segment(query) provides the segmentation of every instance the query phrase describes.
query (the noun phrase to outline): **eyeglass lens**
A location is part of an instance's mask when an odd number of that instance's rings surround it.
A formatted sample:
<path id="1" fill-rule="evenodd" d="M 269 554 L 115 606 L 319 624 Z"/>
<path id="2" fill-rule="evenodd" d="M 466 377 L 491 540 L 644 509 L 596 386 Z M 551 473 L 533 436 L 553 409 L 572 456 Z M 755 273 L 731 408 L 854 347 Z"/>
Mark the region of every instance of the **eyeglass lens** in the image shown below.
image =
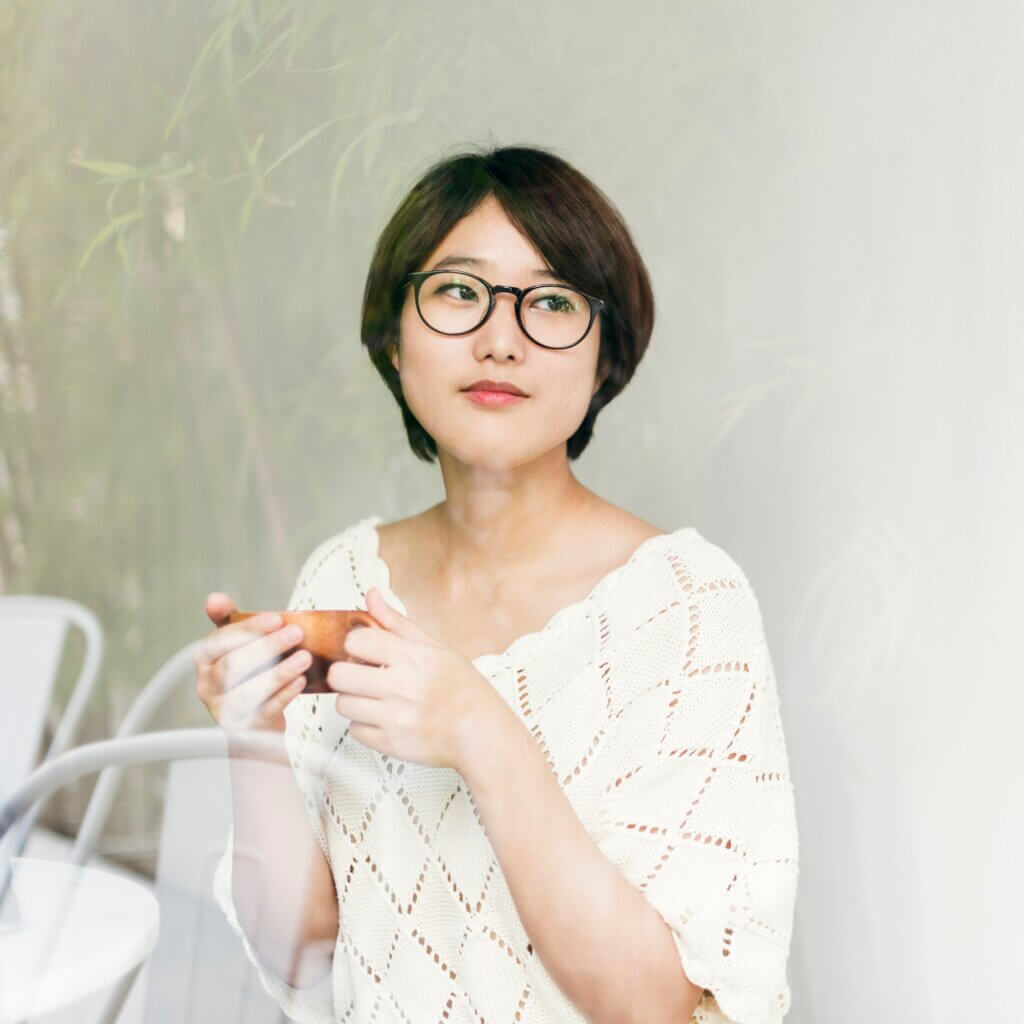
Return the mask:
<path id="1" fill-rule="evenodd" d="M 589 301 L 584 294 L 571 288 L 555 285 L 545 285 L 527 292 L 521 307 L 522 323 L 528 335 L 543 345 L 556 348 L 571 346 L 581 340 L 590 325 L 591 313 Z M 419 312 L 430 327 L 442 333 L 457 334 L 471 331 L 483 321 L 488 309 L 488 294 L 486 288 L 474 278 L 455 272 L 434 273 L 424 278 L 419 291 Z"/>

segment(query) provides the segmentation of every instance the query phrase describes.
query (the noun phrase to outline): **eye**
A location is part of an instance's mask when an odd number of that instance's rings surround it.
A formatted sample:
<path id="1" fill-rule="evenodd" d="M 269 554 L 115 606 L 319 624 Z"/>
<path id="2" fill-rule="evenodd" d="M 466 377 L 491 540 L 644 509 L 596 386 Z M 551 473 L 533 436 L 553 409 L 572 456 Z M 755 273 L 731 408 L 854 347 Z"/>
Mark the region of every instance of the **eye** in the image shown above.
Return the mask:
<path id="1" fill-rule="evenodd" d="M 543 312 L 566 313 L 577 313 L 581 308 L 582 296 L 571 290 L 554 290 L 540 295 L 532 302 L 532 307 Z"/>
<path id="2" fill-rule="evenodd" d="M 442 284 L 437 290 L 438 293 L 462 301 L 478 301 L 477 292 L 470 285 L 458 282 Z"/>
<path id="3" fill-rule="evenodd" d="M 428 301 L 445 301 L 456 304 L 477 304 L 481 303 L 479 283 L 465 275 L 453 271 L 433 274 L 427 281 L 427 293 Z"/>

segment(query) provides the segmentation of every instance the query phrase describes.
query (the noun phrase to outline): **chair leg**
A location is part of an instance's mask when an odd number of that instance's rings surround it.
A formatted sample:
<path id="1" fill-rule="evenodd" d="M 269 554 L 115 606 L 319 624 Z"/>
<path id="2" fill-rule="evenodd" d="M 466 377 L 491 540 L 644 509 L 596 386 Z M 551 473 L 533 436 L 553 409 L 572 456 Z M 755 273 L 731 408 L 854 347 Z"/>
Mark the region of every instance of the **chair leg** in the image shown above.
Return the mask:
<path id="1" fill-rule="evenodd" d="M 109 996 L 103 1011 L 96 1019 L 96 1024 L 115 1024 L 136 978 L 146 961 L 144 959 L 119 981 L 115 989 Z"/>

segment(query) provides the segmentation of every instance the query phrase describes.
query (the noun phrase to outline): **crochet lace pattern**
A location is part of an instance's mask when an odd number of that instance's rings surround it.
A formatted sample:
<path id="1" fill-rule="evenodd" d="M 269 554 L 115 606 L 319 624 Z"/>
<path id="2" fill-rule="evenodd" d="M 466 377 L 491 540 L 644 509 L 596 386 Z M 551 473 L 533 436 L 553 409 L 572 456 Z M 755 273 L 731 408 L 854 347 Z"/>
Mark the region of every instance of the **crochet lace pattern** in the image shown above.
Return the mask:
<path id="1" fill-rule="evenodd" d="M 758 602 L 746 575 L 729 555 L 690 527 L 648 538 L 581 601 L 558 610 L 542 630 L 520 636 L 505 650 L 472 661 L 528 727 L 588 832 L 611 863 L 643 893 L 667 923 L 687 977 L 706 991 L 691 1020 L 700 1024 L 779 1024 L 791 1002 L 786 976 L 798 877 L 798 831 L 779 701 Z M 308 989 L 289 986 L 259 960 L 238 922 L 231 896 L 232 831 L 214 879 L 214 894 L 266 988 L 291 1019 L 309 1024 L 576 1024 L 587 1020 L 558 988 L 533 950 L 466 785 L 455 770 L 392 759 L 354 741 L 330 693 L 295 697 L 286 710 L 285 742 L 316 836 L 334 871 L 341 925 L 330 974 Z M 289 609 L 366 608 L 365 592 L 376 585 L 390 605 L 407 614 L 379 555 L 378 516 L 369 516 L 324 541 L 306 558 L 288 604 Z M 326 768 L 304 765 L 302 746 L 321 747 Z"/>

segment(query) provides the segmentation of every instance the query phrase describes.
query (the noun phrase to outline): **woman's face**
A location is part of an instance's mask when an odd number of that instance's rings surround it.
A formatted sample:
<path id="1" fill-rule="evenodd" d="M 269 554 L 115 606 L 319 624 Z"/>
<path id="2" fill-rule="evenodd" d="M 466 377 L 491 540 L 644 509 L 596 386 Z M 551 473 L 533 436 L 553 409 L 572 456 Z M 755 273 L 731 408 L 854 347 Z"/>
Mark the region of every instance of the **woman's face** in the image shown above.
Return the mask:
<path id="1" fill-rule="evenodd" d="M 572 348 L 556 350 L 539 347 L 524 334 L 515 317 L 515 295 L 498 293 L 494 310 L 484 324 L 467 335 L 447 336 L 434 332 L 419 317 L 411 284 L 401 313 L 399 350 L 392 357 L 408 407 L 442 450 L 465 464 L 509 470 L 564 446 L 578 428 L 600 383 L 596 376 L 600 346 L 600 320 L 596 318 L 584 340 Z M 474 263 L 452 263 L 452 269 L 472 272 L 491 283 L 524 287 L 557 279 L 533 244 L 517 230 L 495 198 L 489 196 L 471 213 L 459 221 L 417 270 L 433 270 L 452 257 L 471 258 Z M 485 379 L 513 383 L 529 397 L 502 406 L 476 403 L 463 389 L 476 380 Z"/>

